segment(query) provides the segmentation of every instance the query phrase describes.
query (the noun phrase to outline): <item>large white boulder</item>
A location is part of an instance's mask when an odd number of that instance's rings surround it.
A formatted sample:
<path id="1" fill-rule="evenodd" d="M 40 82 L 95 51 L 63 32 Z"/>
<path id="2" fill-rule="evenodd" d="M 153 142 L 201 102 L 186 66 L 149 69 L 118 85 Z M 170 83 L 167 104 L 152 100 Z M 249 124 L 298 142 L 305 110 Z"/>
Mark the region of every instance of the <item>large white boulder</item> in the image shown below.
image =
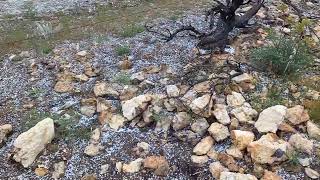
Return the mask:
<path id="1" fill-rule="evenodd" d="M 54 126 L 54 122 L 51 118 L 47 118 L 39 122 L 33 127 L 27 131 L 19 135 L 15 141 L 14 142 L 14 152 L 13 159 L 18 162 L 19 162 L 25 167 L 29 167 L 33 162 L 36 158 L 39 153 L 44 149 L 46 145 L 52 141 L 55 135 Z"/>
<path id="2" fill-rule="evenodd" d="M 280 105 L 275 105 L 277 106 L 273 106 L 266 109 L 261 112 L 258 119 L 255 124 L 255 126 L 260 133 L 271 132 L 276 133 L 277 130 L 280 125 L 285 119 L 287 112 L 287 107 Z"/>

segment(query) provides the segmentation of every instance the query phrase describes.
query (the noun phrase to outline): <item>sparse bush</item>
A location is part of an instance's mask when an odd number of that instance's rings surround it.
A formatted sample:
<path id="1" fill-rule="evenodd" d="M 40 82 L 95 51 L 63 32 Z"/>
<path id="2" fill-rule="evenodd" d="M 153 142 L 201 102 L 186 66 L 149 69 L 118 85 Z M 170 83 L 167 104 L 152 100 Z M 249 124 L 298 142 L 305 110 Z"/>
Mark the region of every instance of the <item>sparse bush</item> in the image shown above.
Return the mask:
<path id="1" fill-rule="evenodd" d="M 118 56 L 129 55 L 130 52 L 130 48 L 127 46 L 120 46 L 116 48 L 116 52 Z"/>
<path id="2" fill-rule="evenodd" d="M 120 36 L 125 37 L 134 37 L 135 35 L 140 33 L 144 31 L 146 29 L 142 26 L 138 25 L 129 25 L 125 27 L 124 27 L 120 33 Z"/>
<path id="3" fill-rule="evenodd" d="M 253 50 L 251 54 L 251 59 L 253 63 L 261 68 L 265 69 L 269 69 L 273 72 L 279 75 L 287 75 L 296 73 L 301 71 L 308 67 L 312 63 L 312 59 L 307 47 L 302 41 L 297 42 L 296 40 L 283 36 L 275 35 L 273 34 L 269 36 L 270 44 L 265 47 L 258 48 Z"/>
<path id="4" fill-rule="evenodd" d="M 49 117 L 53 119 L 55 124 L 56 132 L 58 138 L 64 138 L 65 140 L 80 139 L 88 139 L 90 138 L 91 130 L 90 128 L 79 126 L 77 126 L 80 117 L 79 113 L 73 110 L 69 110 L 63 115 L 54 114 L 42 111 L 40 111 L 36 109 L 32 109 L 27 113 L 22 122 L 22 131 L 26 131 L 33 127 L 34 126 L 39 122 L 44 119 Z"/>
<path id="5" fill-rule="evenodd" d="M 128 85 L 132 84 L 131 81 L 130 76 L 126 73 L 122 73 L 118 74 L 118 75 L 114 77 L 113 81 L 121 84 Z"/>

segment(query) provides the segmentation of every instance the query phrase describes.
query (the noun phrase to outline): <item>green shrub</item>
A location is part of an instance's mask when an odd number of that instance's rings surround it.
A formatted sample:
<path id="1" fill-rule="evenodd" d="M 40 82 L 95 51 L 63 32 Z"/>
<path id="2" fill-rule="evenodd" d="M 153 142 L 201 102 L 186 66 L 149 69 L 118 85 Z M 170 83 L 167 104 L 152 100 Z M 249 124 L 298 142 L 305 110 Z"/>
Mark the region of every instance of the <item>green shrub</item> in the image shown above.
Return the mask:
<path id="1" fill-rule="evenodd" d="M 62 138 L 66 140 L 83 139 L 89 139 L 91 134 L 91 128 L 81 126 L 77 126 L 80 118 L 80 114 L 77 112 L 73 110 L 67 110 L 66 114 L 62 115 L 54 114 L 48 112 L 40 111 L 36 109 L 31 109 L 26 115 L 22 121 L 22 131 L 26 131 L 28 130 L 37 124 L 37 123 L 46 118 L 51 118 L 54 120 L 56 132 L 56 136 L 58 139 Z"/>
<path id="2" fill-rule="evenodd" d="M 127 46 L 120 46 L 116 48 L 116 52 L 118 56 L 129 55 L 130 52 L 130 48 Z"/>
<path id="3" fill-rule="evenodd" d="M 125 37 L 134 37 L 135 35 L 140 33 L 144 31 L 146 29 L 142 26 L 138 25 L 129 25 L 125 27 L 124 27 L 120 33 L 120 36 Z"/>
<path id="4" fill-rule="evenodd" d="M 287 75 L 296 73 L 300 72 L 312 64 L 312 59 L 307 47 L 302 41 L 297 42 L 297 41 L 284 36 L 272 35 L 269 37 L 270 43 L 268 46 L 259 48 L 253 50 L 251 54 L 251 59 L 255 65 L 261 68 L 268 69 L 275 73 L 279 75 Z"/>
<path id="5" fill-rule="evenodd" d="M 124 85 L 131 85 L 132 83 L 130 77 L 131 76 L 126 73 L 122 73 L 118 74 L 118 75 L 114 77 L 113 81 Z"/>

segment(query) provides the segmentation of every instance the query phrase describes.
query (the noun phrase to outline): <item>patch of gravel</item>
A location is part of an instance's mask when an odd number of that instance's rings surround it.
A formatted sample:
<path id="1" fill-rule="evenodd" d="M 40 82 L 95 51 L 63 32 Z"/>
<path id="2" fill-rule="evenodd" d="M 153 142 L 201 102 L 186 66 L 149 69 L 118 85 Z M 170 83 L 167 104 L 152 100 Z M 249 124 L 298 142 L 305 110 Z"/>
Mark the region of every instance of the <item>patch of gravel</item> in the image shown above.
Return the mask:
<path id="1" fill-rule="evenodd" d="M 84 10 L 88 12 L 95 12 L 97 5 L 101 5 L 124 6 L 134 6 L 139 4 L 142 0 L 126 0 L 122 1 L 116 0 L 21 0 L 2 0 L 0 8 L 0 17 L 6 15 L 21 15 L 31 13 L 33 13 L 38 16 L 49 15 L 53 13 L 66 12 L 75 12 Z"/>

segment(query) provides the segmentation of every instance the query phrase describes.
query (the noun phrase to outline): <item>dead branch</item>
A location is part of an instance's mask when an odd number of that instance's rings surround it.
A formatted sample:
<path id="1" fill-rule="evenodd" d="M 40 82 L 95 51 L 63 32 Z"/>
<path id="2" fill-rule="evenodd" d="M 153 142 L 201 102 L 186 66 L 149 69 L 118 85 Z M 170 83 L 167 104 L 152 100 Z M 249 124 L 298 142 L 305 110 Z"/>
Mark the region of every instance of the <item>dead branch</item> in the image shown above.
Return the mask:
<path id="1" fill-rule="evenodd" d="M 154 33 L 160 36 L 162 40 L 169 41 L 171 40 L 181 32 L 187 31 L 190 35 L 196 36 L 199 40 L 197 48 L 209 50 L 214 50 L 218 49 L 221 51 L 223 51 L 228 43 L 228 37 L 230 32 L 235 28 L 240 28 L 244 27 L 251 18 L 257 13 L 264 3 L 264 0 L 257 0 L 253 3 L 252 0 L 228 0 L 224 3 L 216 0 L 216 6 L 214 6 L 206 12 L 206 19 L 208 26 L 211 31 L 206 33 L 198 30 L 191 25 L 183 25 L 177 29 L 172 32 L 166 28 L 161 31 L 154 29 L 154 27 L 146 25 L 147 31 Z M 252 4 L 252 7 L 246 12 L 242 15 L 236 15 L 236 11 L 243 6 L 248 4 Z M 191 35 L 190 33 L 195 33 Z"/>

